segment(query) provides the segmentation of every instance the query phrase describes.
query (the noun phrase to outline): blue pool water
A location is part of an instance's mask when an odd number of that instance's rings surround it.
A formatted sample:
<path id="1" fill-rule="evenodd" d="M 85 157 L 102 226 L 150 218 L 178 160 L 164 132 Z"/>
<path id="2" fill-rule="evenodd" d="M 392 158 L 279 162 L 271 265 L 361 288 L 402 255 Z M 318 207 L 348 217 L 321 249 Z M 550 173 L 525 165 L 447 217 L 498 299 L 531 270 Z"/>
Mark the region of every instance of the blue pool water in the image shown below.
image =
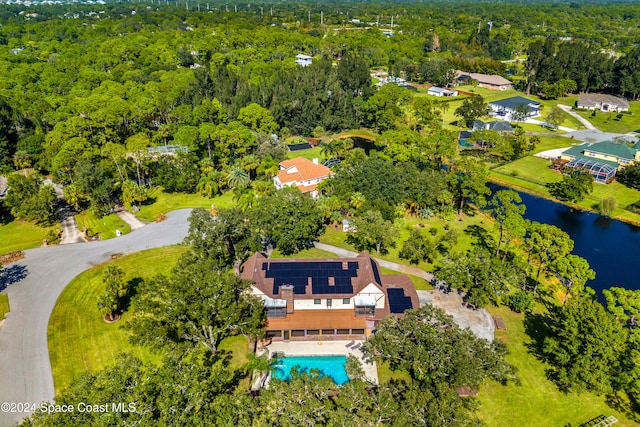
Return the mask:
<path id="1" fill-rule="evenodd" d="M 346 371 L 346 356 L 294 356 L 290 357 L 278 358 L 272 366 L 274 370 L 272 374 L 274 378 L 286 381 L 290 380 L 290 372 L 295 366 L 301 372 L 309 373 L 313 369 L 318 370 L 322 376 L 329 376 L 337 385 L 341 385 L 349 381 Z"/>

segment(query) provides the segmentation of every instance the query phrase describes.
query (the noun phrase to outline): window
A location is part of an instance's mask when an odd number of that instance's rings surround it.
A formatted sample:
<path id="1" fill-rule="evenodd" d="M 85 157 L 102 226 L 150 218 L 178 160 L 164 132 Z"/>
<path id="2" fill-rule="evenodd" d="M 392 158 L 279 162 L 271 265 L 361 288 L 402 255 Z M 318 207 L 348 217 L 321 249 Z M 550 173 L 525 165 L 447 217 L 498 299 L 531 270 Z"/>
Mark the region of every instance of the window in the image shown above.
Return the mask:
<path id="1" fill-rule="evenodd" d="M 322 329 L 322 335 L 333 335 L 335 334 L 335 330 L 333 329 Z"/>
<path id="2" fill-rule="evenodd" d="M 291 330 L 291 336 L 294 337 L 304 337 L 305 335 L 305 330 Z"/>
<path id="3" fill-rule="evenodd" d="M 357 317 L 361 317 L 374 316 L 375 314 L 375 306 L 356 306 L 355 309 L 355 316 Z"/>
<path id="4" fill-rule="evenodd" d="M 327 307 L 331 307 L 332 305 L 332 300 L 333 299 L 329 298 L 325 301 L 327 301 Z"/>
<path id="5" fill-rule="evenodd" d="M 350 298 L 343 298 L 343 304 L 347 305 L 350 304 Z"/>
<path id="6" fill-rule="evenodd" d="M 320 333 L 320 331 L 316 329 L 308 329 L 306 332 L 307 335 L 319 335 Z"/>
<path id="7" fill-rule="evenodd" d="M 318 305 L 321 304 L 321 299 L 319 298 L 315 298 L 314 300 L 314 304 Z"/>
<path id="8" fill-rule="evenodd" d="M 351 332 L 351 334 L 356 335 L 364 334 L 364 329 L 352 329 Z"/>

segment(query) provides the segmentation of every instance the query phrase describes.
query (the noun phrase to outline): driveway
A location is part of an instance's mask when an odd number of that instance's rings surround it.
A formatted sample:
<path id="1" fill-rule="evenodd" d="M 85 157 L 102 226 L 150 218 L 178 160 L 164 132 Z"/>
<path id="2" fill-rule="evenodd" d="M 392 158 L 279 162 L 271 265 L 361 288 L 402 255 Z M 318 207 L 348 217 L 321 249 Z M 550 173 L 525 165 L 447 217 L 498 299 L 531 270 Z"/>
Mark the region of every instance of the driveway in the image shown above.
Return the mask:
<path id="1" fill-rule="evenodd" d="M 584 125 L 587 130 L 597 130 L 590 122 L 572 110 L 570 106 L 560 104 L 557 106 L 567 113 L 575 118 L 581 123 Z"/>
<path id="2" fill-rule="evenodd" d="M 57 198 L 57 208 L 62 230 L 62 238 L 60 244 L 68 244 L 73 243 L 86 242 L 86 240 L 81 232 L 78 230 L 76 221 L 71 208 L 64 198 L 64 192 L 63 187 L 59 184 L 55 183 L 50 179 L 45 179 L 45 184 L 52 185 L 55 191 Z"/>
<path id="3" fill-rule="evenodd" d="M 37 404 L 54 399 L 54 388 L 47 342 L 47 330 L 49 318 L 59 294 L 74 277 L 91 267 L 109 260 L 113 254 L 123 254 L 180 243 L 188 233 L 188 217 L 191 210 L 185 209 L 169 213 L 165 221 L 148 225 L 124 236 L 104 241 L 39 248 L 25 251 L 26 257 L 18 262 L 5 266 L 0 281 L 0 291 L 5 292 L 9 295 L 11 310 L 0 330 L 0 402 L 28 402 Z M 30 413 L 0 413 L 0 426 L 7 426 L 15 424 Z"/>

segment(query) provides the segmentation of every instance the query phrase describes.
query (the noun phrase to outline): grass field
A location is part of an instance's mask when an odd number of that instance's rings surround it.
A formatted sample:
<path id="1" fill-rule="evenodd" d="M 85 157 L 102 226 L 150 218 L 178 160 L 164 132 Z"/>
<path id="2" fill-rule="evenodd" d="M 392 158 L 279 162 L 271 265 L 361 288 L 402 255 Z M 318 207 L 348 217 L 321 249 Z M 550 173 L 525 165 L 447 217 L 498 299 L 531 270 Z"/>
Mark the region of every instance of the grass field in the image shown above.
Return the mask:
<path id="1" fill-rule="evenodd" d="M 493 381 L 484 382 L 479 391 L 480 415 L 488 427 L 517 426 L 557 427 L 570 425 L 577 426 L 599 415 L 613 415 L 620 421 L 616 426 L 623 427 L 639 425 L 627 419 L 625 415 L 610 408 L 605 402 L 605 398 L 591 393 L 562 393 L 545 376 L 546 365 L 529 352 L 527 345 L 532 339 L 524 332 L 523 315 L 513 313 L 508 309 L 503 307 L 490 309 L 491 314 L 501 316 L 507 326 L 507 331 L 496 331 L 496 338 L 506 342 L 510 352 L 506 360 L 518 368 L 518 375 L 522 383 L 521 386 L 511 384 L 504 386 Z"/>
<path id="2" fill-rule="evenodd" d="M 204 208 L 209 209 L 214 205 L 218 208 L 228 208 L 235 205 L 232 192 L 228 192 L 210 199 L 198 194 L 172 193 L 166 193 L 162 191 L 156 191 L 153 196 L 155 200 L 152 204 L 142 205 L 136 215 L 140 219 L 145 222 L 153 222 L 161 214 L 165 214 L 171 211 L 186 208 Z"/>
<path id="3" fill-rule="evenodd" d="M 86 228 L 94 235 L 98 234 L 102 240 L 116 237 L 116 230 L 120 230 L 122 234 L 126 234 L 131 231 L 130 226 L 123 221 L 115 214 L 111 214 L 101 218 L 96 217 L 91 211 L 87 210 L 75 215 L 77 225 L 79 230 L 82 230 Z"/>
<path id="4" fill-rule="evenodd" d="M 545 197 L 551 197 L 545 184 L 549 182 L 556 182 L 561 180 L 561 175 L 557 172 L 550 169 L 550 162 L 544 159 L 529 156 L 496 168 L 490 171 L 490 177 L 496 182 L 539 194 Z M 640 215 L 626 209 L 629 206 L 640 202 L 640 191 L 629 188 L 617 182 L 606 185 L 598 184 L 593 184 L 593 192 L 585 197 L 586 198 L 575 205 L 580 208 L 597 211 L 601 200 L 610 197 L 615 197 L 617 206 L 612 215 L 619 219 L 635 222 L 640 222 Z"/>
<path id="5" fill-rule="evenodd" d="M 309 160 L 313 160 L 314 158 L 318 158 L 321 164 L 325 159 L 324 155 L 321 154 L 322 148 L 320 147 L 314 147 L 314 148 L 303 150 L 295 151 L 291 151 L 287 153 L 288 160 L 293 158 L 302 157 Z"/>
<path id="6" fill-rule="evenodd" d="M 605 113 L 597 111 L 595 116 L 592 116 L 592 111 L 587 111 L 577 110 L 576 112 L 581 116 L 589 121 L 598 129 L 606 132 L 621 133 L 628 133 L 640 129 L 640 101 L 630 101 L 629 104 L 630 107 L 629 112 L 631 114 L 622 114 L 621 118 L 617 118 L 617 113 Z"/>
<path id="7" fill-rule="evenodd" d="M 0 294 L 0 321 L 4 320 L 5 318 L 6 313 L 10 313 L 10 307 L 9 303 L 8 296 L 7 294 Z"/>
<path id="8" fill-rule="evenodd" d="M 33 248 L 41 246 L 47 234 L 51 230 L 55 230 L 57 226 L 49 227 L 40 227 L 30 222 L 26 222 L 19 220 L 14 220 L 7 223 L 0 222 L 0 255 L 13 251 Z"/>
<path id="9" fill-rule="evenodd" d="M 411 231 L 416 228 L 422 229 L 425 234 L 432 227 L 436 229 L 438 237 L 443 235 L 445 226 L 447 226 L 458 233 L 458 242 L 454 250 L 459 251 L 463 251 L 470 248 L 476 238 L 469 232 L 464 232 L 469 227 L 474 228 L 478 226 L 491 229 L 490 220 L 482 214 L 477 213 L 471 216 L 465 214 L 463 217 L 448 221 L 435 217 L 425 220 L 410 216 L 405 216 L 405 218 L 397 224 L 399 231 L 399 236 L 396 240 L 396 248 L 390 248 L 388 254 L 384 255 L 380 255 L 373 252 L 372 256 L 401 264 L 409 265 L 409 261 L 401 259 L 398 255 L 404 241 L 408 238 Z M 347 233 L 340 231 L 334 227 L 329 227 L 320 239 L 321 242 L 344 248 L 352 251 L 356 251 L 354 247 L 346 243 Z M 435 265 L 427 262 L 422 262 L 415 266 L 426 271 L 434 271 Z M 424 289 L 426 288 L 415 286 L 419 289 Z M 430 285 L 425 289 L 431 289 Z"/>
<path id="10" fill-rule="evenodd" d="M 84 372 L 98 370 L 112 364 L 118 355 L 126 352 L 134 354 L 142 359 L 155 361 L 160 359 L 145 348 L 131 345 L 128 338 L 129 332 L 122 327 L 130 318 L 130 313 L 125 313 L 119 321 L 110 325 L 104 322 L 96 307 L 97 296 L 104 291 L 101 274 L 107 265 L 117 265 L 126 272 L 126 280 L 137 278 L 149 278 L 161 273 L 169 273 L 179 257 L 185 250 L 181 245 L 144 251 L 108 262 L 93 268 L 76 277 L 64 290 L 58 299 L 51 315 L 48 328 L 48 345 L 56 392 L 65 388 Z"/>

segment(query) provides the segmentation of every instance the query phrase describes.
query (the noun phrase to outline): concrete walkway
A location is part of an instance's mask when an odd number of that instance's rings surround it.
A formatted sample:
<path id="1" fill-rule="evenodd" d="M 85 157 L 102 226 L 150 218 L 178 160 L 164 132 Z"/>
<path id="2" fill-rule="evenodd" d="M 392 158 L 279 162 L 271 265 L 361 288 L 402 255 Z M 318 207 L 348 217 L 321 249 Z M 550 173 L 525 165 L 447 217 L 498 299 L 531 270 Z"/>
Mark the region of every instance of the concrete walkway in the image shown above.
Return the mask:
<path id="1" fill-rule="evenodd" d="M 117 205 L 114 210 L 117 216 L 130 226 L 132 232 L 133 231 L 144 227 L 145 223 L 140 220 L 122 205 Z"/>
<path id="2" fill-rule="evenodd" d="M 570 106 L 565 105 L 561 104 L 558 104 L 558 107 L 567 113 L 575 118 L 588 130 L 596 130 L 598 129 L 594 126 L 587 120 L 572 110 Z"/>
<path id="3" fill-rule="evenodd" d="M 420 277 L 430 282 L 434 279 L 434 275 L 419 268 L 396 263 L 380 259 L 373 257 L 373 259 L 377 261 L 380 266 L 398 272 L 415 276 Z M 318 242 L 313 245 L 319 249 L 336 254 L 340 257 L 346 258 L 358 256 L 356 252 L 351 251 L 338 247 Z"/>
<path id="4" fill-rule="evenodd" d="M 57 199 L 57 206 L 58 214 L 62 230 L 62 238 L 59 244 L 70 244 L 72 243 L 87 242 L 83 235 L 78 229 L 76 221 L 71 208 L 64 198 L 64 193 L 63 188 L 60 184 L 54 183 L 49 179 L 45 179 L 44 184 L 52 185 L 56 193 Z"/>
<path id="5" fill-rule="evenodd" d="M 39 404 L 54 398 L 54 387 L 48 350 L 47 333 L 49 318 L 58 297 L 67 284 L 76 276 L 91 267 L 109 260 L 116 254 L 126 254 L 152 248 L 181 243 L 188 232 L 188 219 L 190 208 L 167 213 L 167 220 L 157 223 L 151 223 L 135 232 L 118 238 L 102 241 L 38 248 L 25 251 L 25 258 L 12 264 L 5 266 L 0 277 L 0 291 L 8 293 L 11 309 L 0 331 L 0 402 L 23 402 Z M 11 426 L 30 413 L 0 413 L 0 426 Z"/>

